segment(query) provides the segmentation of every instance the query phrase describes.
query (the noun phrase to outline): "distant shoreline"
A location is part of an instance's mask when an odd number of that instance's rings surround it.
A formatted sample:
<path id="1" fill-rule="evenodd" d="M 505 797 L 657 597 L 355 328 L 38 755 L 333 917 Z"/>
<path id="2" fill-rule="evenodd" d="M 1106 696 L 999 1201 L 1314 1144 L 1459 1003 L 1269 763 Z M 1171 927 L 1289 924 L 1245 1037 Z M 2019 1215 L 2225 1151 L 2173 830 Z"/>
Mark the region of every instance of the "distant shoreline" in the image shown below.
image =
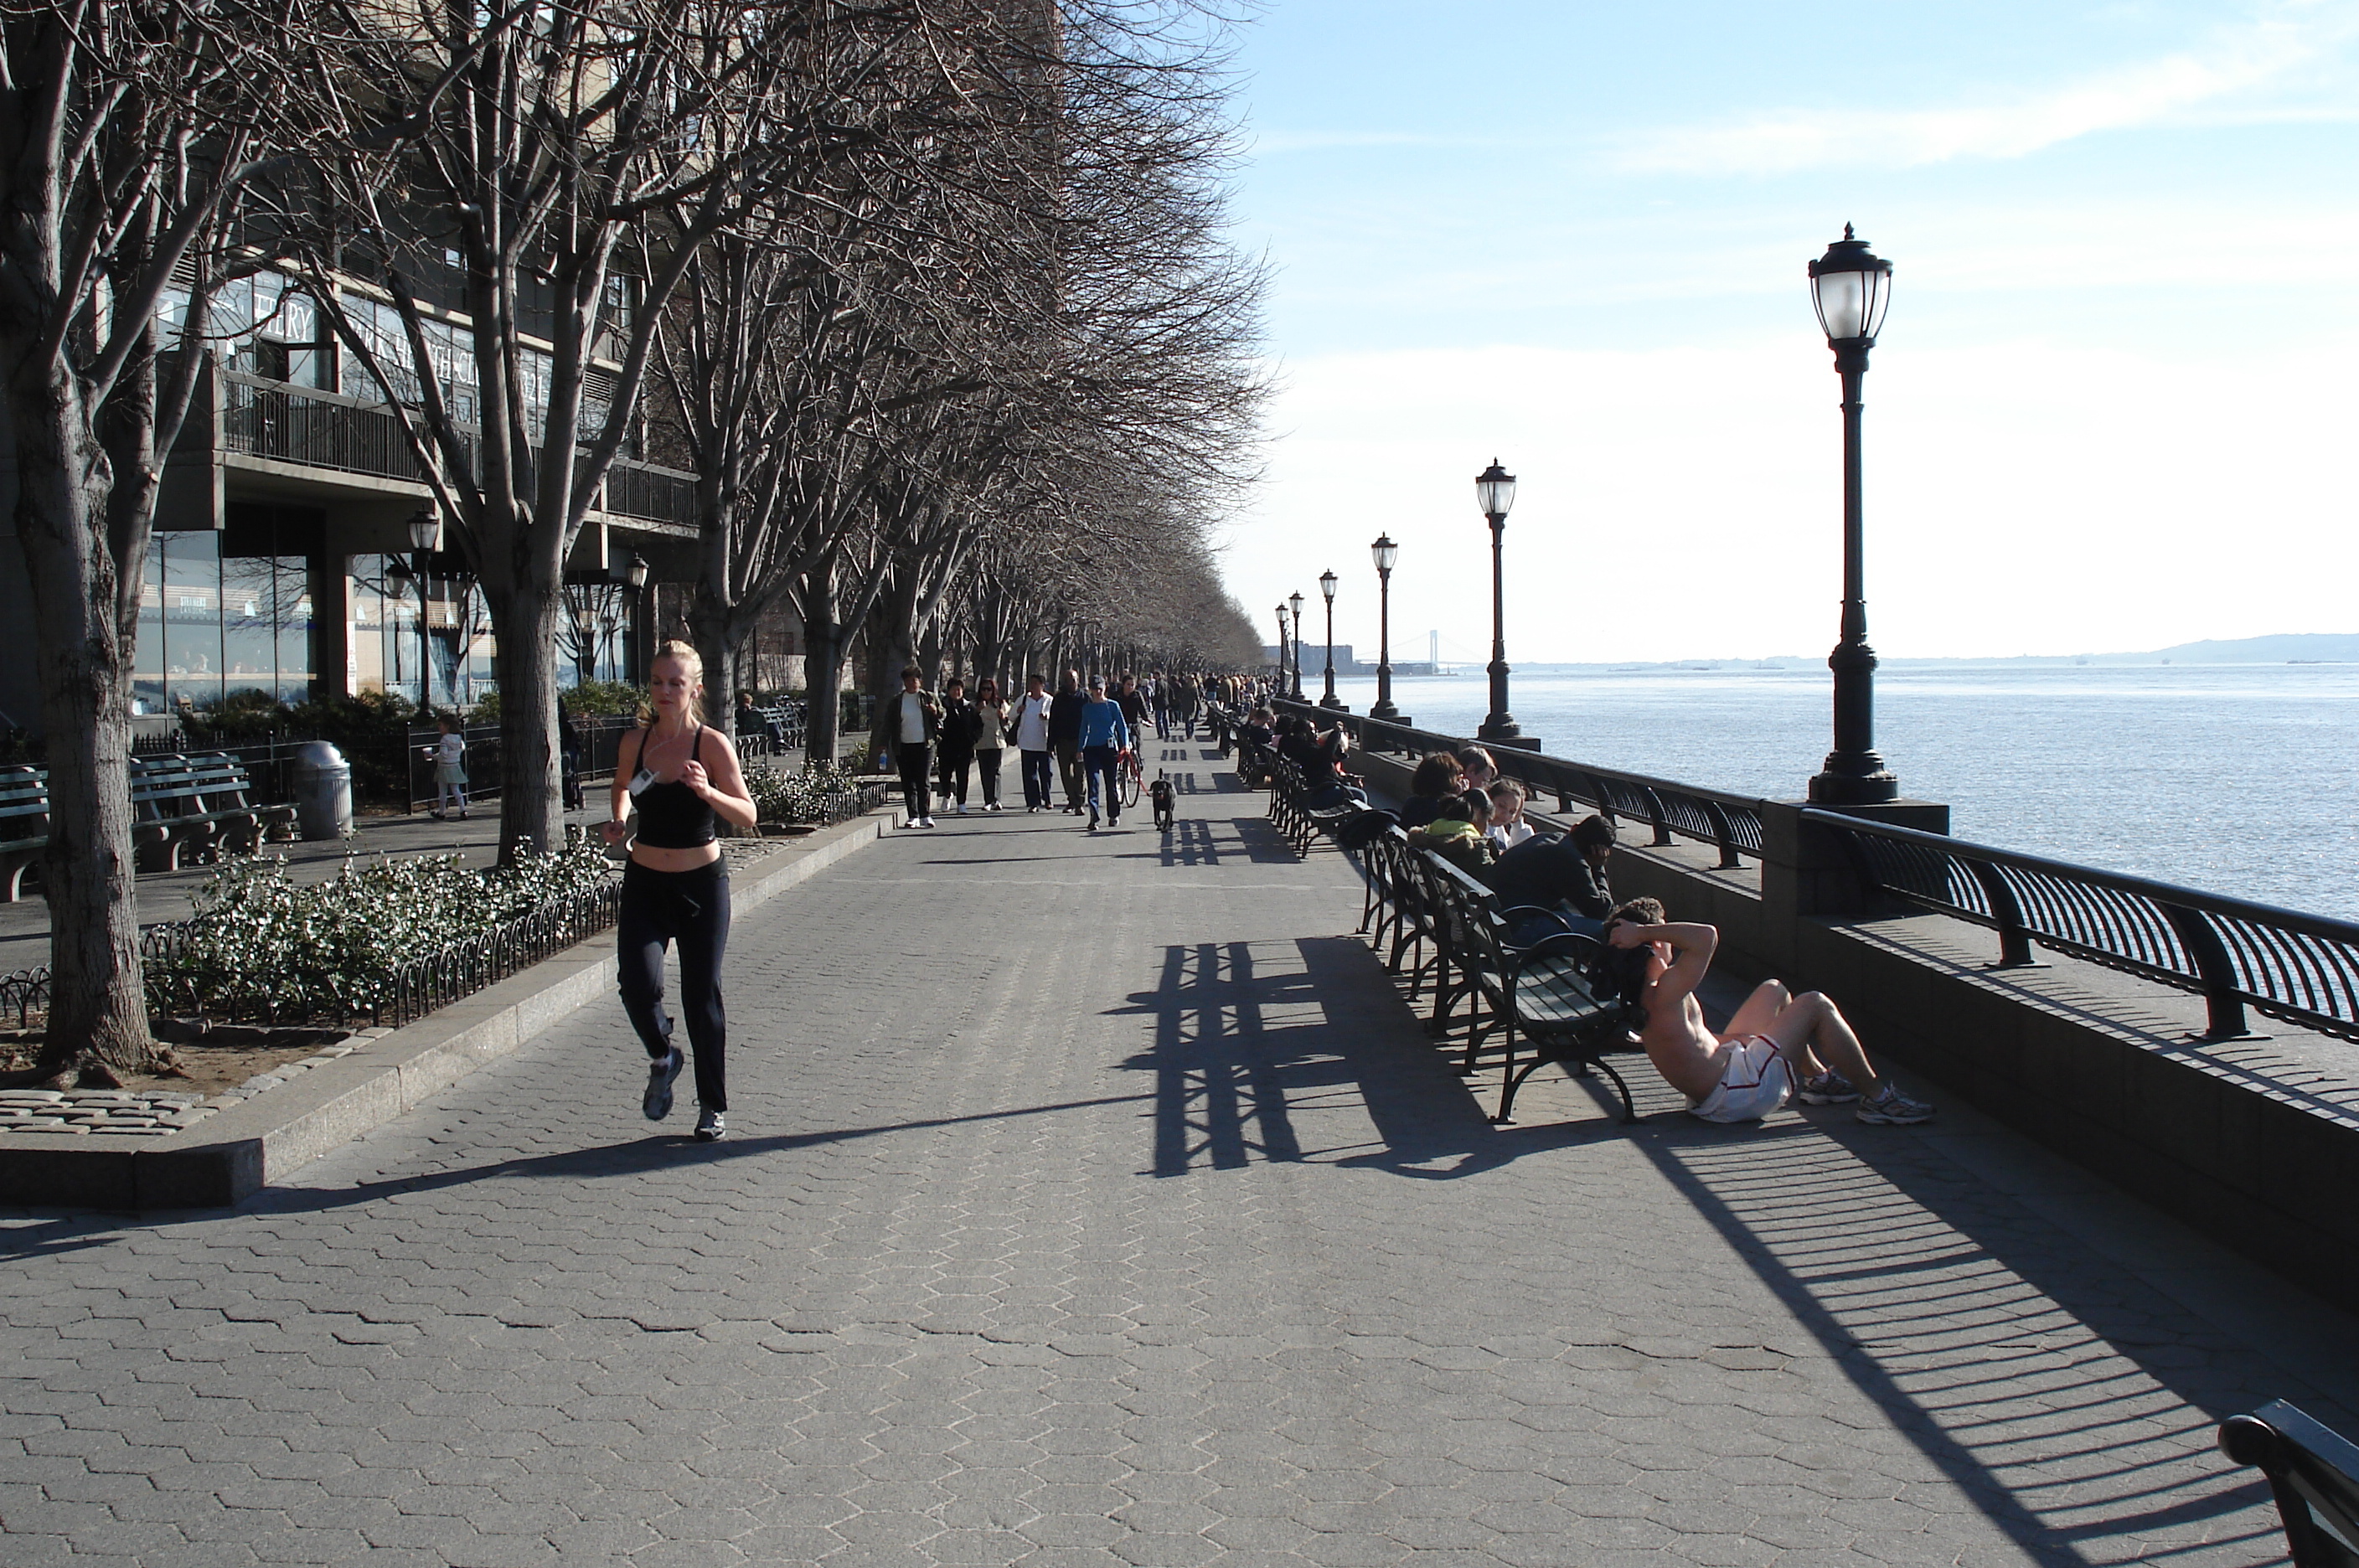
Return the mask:
<path id="1" fill-rule="evenodd" d="M 1885 669 L 1979 667 L 2031 668 L 2299 665 L 2359 665 L 2359 634 L 2277 634 L 2242 639 L 2200 641 L 2151 651 L 2041 655 L 1994 655 L 1923 658 L 1879 656 L 1878 664 Z M 1825 655 L 1789 654 L 1760 657 L 1691 658 L 1680 659 L 1516 663 L 1517 671 L 1560 673 L 1668 671 L 1723 672 L 1824 668 Z M 1479 673 L 1479 666 L 1465 667 Z"/>

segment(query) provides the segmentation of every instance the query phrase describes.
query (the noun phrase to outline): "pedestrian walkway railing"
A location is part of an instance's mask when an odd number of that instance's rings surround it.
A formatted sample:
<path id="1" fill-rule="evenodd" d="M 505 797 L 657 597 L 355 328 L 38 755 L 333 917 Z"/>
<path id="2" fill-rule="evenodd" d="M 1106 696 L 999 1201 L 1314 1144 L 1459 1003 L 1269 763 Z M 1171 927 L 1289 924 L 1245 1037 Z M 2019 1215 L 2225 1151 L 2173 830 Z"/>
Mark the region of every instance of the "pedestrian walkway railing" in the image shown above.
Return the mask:
<path id="1" fill-rule="evenodd" d="M 2322 1033 L 2359 1040 L 2359 925 L 1818 810 L 1804 810 L 1802 821 L 1836 837 L 1864 883 L 1891 898 L 1985 927 L 1999 934 L 1999 968 L 2032 965 L 2035 945 L 2205 996 L 2208 1042 L 2245 1037 L 2247 1009 Z"/>
<path id="2" fill-rule="evenodd" d="M 1682 838 L 1710 844 L 1717 850 L 1719 868 L 1743 868 L 1745 855 L 1758 858 L 1764 852 L 1764 825 L 1759 800 L 1504 746 L 1489 747 L 1503 775 L 1516 779 L 1536 793 L 1554 794 L 1562 812 L 1587 805 L 1612 820 L 1630 820 L 1648 825 L 1653 845 L 1669 845 Z M 1466 745 L 1462 738 L 1347 713 L 1336 714 L 1307 702 L 1283 702 L 1279 709 L 1343 724 L 1362 748 L 1377 754 L 1416 756 Z"/>

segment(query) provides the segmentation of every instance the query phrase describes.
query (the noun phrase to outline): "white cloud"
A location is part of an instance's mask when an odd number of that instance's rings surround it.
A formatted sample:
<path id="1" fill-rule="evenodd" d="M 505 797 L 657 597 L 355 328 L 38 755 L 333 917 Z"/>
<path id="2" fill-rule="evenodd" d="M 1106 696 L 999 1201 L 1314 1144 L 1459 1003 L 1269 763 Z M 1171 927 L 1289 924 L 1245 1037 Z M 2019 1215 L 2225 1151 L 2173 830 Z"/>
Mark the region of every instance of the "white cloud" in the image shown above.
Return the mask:
<path id="1" fill-rule="evenodd" d="M 2051 91 L 2000 103 L 1913 110 L 1789 110 L 1735 124 L 1672 128 L 1625 141 L 1614 162 L 1625 170 L 1637 173 L 1770 174 L 1832 166 L 1917 167 L 1964 158 L 2017 158 L 2095 133 L 2182 120 L 2201 112 L 2210 124 L 2236 116 L 2223 102 L 2272 84 L 2338 50 L 2359 32 L 2359 8 L 2337 0 L 2278 6 L 2246 26 L 2221 31 L 2203 48 L 2103 71 Z M 2260 119 L 2281 117 L 2283 106 L 2259 105 L 2252 111 Z"/>

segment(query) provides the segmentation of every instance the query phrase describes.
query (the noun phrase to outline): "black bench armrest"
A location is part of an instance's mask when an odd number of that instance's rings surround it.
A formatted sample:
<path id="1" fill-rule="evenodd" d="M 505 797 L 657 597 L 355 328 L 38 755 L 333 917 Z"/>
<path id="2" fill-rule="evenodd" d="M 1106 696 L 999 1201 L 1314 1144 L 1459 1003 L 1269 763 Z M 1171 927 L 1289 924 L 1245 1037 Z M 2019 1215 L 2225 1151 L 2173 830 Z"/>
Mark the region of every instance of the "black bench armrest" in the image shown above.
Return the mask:
<path id="1" fill-rule="evenodd" d="M 2260 1468 L 2268 1478 L 2296 1568 L 2351 1568 L 2359 1563 L 2359 1446 L 2286 1401 L 2275 1400 L 2253 1413 L 2231 1418 L 2218 1428 L 2218 1446 L 2232 1462 Z"/>

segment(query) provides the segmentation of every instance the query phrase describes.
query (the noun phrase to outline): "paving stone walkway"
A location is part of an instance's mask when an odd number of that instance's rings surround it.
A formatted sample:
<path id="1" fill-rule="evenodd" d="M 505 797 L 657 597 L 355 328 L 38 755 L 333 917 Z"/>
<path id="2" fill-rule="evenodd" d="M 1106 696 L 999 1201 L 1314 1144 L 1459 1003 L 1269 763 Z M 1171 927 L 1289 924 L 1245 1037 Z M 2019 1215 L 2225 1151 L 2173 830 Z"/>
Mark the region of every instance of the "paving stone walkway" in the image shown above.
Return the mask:
<path id="1" fill-rule="evenodd" d="M 1332 848 L 1299 860 L 1205 747 L 1149 746 L 1180 781 L 1180 831 L 1084 834 L 1062 815 L 955 819 L 867 849 L 743 920 L 730 957 L 734 1138 L 708 1148 L 637 1117 L 640 1057 L 614 1006 L 587 1007 L 537 1042 L 237 1210 L 147 1219 L 0 1214 L 0 1563 L 505 1564 L 1336 1564 L 2266 1563 L 2282 1555 L 2263 1486 L 2212 1453 L 2213 1421 L 2280 1394 L 2343 1422 L 2359 1405 L 2350 1323 L 1962 1113 L 1925 1129 L 1862 1128 L 1836 1112 L 1784 1113 L 1753 1130 L 1702 1127 L 1649 1082 L 1643 1127 L 1622 1128 L 1582 1084 L 1536 1083 L 1513 1128 L 1495 1128 L 1357 938 L 1358 883 Z"/>

